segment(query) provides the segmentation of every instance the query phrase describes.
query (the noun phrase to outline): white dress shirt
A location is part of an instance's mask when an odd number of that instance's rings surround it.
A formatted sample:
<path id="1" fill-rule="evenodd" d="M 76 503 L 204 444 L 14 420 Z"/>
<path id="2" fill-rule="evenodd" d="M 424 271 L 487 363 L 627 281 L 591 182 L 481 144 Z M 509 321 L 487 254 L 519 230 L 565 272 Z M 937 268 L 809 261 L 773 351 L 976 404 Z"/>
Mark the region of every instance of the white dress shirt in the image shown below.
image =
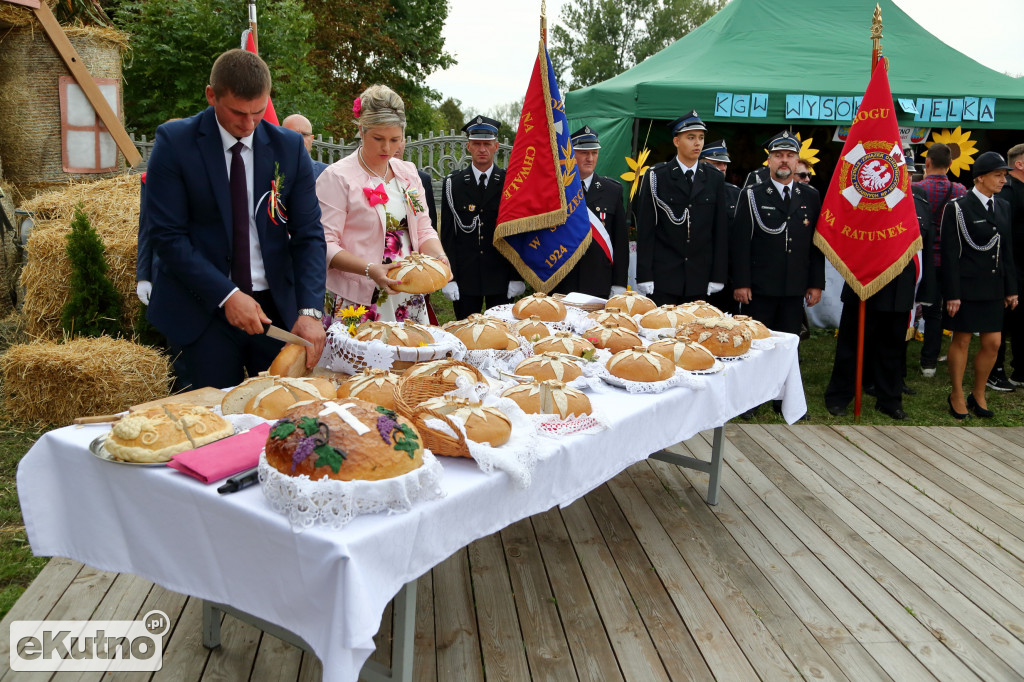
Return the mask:
<path id="1" fill-rule="evenodd" d="M 254 292 L 270 289 L 263 261 L 255 219 L 254 206 L 254 154 L 252 144 L 253 134 L 241 139 L 237 139 L 223 128 L 218 121 L 218 127 L 222 141 L 227 172 L 230 181 L 232 148 L 239 140 L 243 145 L 241 155 L 245 168 L 249 215 L 249 244 L 251 277 Z M 221 305 L 233 294 L 237 287 L 222 301 Z"/>
<path id="2" fill-rule="evenodd" d="M 490 167 L 484 171 L 479 170 L 474 164 L 471 167 L 473 171 L 476 184 L 479 185 L 481 175 L 487 174 L 487 181 L 488 185 L 493 180 L 494 164 L 492 163 Z"/>

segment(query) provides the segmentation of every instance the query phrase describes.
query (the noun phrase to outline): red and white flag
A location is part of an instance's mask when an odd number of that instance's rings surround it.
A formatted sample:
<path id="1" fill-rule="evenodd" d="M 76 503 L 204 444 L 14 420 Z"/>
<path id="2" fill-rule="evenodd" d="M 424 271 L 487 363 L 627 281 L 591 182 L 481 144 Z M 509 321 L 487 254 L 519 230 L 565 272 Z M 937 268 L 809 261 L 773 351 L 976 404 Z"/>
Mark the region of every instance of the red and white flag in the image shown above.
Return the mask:
<path id="1" fill-rule="evenodd" d="M 250 29 L 246 29 L 242 32 L 241 41 L 241 47 L 250 53 L 258 54 L 254 40 Z M 275 125 L 280 125 L 271 99 L 268 97 L 266 110 L 263 119 Z"/>

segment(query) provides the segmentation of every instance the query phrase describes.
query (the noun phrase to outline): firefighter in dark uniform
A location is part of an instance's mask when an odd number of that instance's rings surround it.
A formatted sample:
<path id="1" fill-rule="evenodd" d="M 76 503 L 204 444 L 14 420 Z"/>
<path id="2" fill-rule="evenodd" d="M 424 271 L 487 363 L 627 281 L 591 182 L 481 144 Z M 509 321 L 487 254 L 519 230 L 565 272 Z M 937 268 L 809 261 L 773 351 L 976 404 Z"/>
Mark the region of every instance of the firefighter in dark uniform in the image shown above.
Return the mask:
<path id="1" fill-rule="evenodd" d="M 525 290 L 525 286 L 515 275 L 512 266 L 492 243 L 506 171 L 493 163 L 498 148 L 497 135 L 500 122 L 478 115 L 461 129 L 467 134 L 467 150 L 473 159 L 470 166 L 452 173 L 444 179 L 441 201 L 440 238 L 451 263 L 453 279 L 441 292 L 452 301 L 456 318 L 462 319 L 487 307 L 505 304 Z"/>
<path id="2" fill-rule="evenodd" d="M 731 161 L 728 152 L 725 139 L 715 141 L 705 146 L 700 156 L 700 159 L 709 163 L 714 166 L 725 175 L 727 176 L 728 165 Z M 727 181 L 725 183 L 727 204 L 730 221 L 735 214 L 737 201 L 740 191 L 739 187 Z"/>
<path id="3" fill-rule="evenodd" d="M 638 200 L 637 221 L 637 287 L 640 292 L 651 296 L 657 305 L 678 304 L 702 299 L 723 289 L 728 269 L 728 214 L 724 175 L 712 165 L 699 160 L 706 128 L 695 110 L 670 124 L 677 153 L 674 159 L 655 166 L 645 174 Z"/>
<path id="4" fill-rule="evenodd" d="M 932 256 L 934 233 L 927 196 L 924 188 L 914 184 L 912 191 L 923 245 L 922 258 L 912 259 L 896 277 L 865 301 L 864 363 L 863 386 L 873 386 L 876 399 L 875 409 L 897 420 L 905 420 L 908 416 L 903 407 L 904 382 L 909 315 L 916 302 L 932 300 L 936 286 L 934 260 Z M 825 394 L 826 409 L 834 416 L 846 416 L 847 408 L 855 393 L 857 331 L 859 318 L 859 296 L 845 283 L 840 297 L 844 304 L 837 337 L 833 369 Z"/>
<path id="5" fill-rule="evenodd" d="M 768 141 L 770 180 L 741 191 L 733 225 L 730 246 L 734 299 L 743 306 L 742 310 L 774 330 L 798 334 L 803 317 L 803 303 L 812 306 L 819 302 L 825 281 L 823 253 L 812 243 L 820 207 L 819 195 L 801 183 L 794 183 L 794 172 L 800 144 L 788 131 L 783 131 Z"/>
<path id="6" fill-rule="evenodd" d="M 628 235 L 621 183 L 611 178 L 594 174 L 601 146 L 596 132 L 587 125 L 571 135 L 571 141 L 580 175 L 587 209 L 593 214 L 592 225 L 593 238 L 587 250 L 573 268 L 554 289 L 555 293 L 579 292 L 603 298 L 625 291 L 629 258 Z M 594 224 L 594 217 L 601 224 Z M 608 247 L 607 254 L 602 243 Z"/>
<path id="7" fill-rule="evenodd" d="M 749 172 L 744 182 L 742 189 L 745 189 L 767 181 L 770 179 L 770 173 L 767 165 Z"/>

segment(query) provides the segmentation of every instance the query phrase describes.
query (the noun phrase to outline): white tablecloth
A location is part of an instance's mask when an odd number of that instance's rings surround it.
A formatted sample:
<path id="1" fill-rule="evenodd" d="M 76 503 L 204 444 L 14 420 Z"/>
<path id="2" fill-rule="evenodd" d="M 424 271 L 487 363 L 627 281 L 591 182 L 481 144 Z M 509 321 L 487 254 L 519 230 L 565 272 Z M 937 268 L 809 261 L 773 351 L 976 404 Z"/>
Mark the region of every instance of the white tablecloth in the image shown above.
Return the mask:
<path id="1" fill-rule="evenodd" d="M 755 352 L 707 379 L 703 390 L 676 387 L 662 394 L 628 394 L 611 386 L 591 394 L 592 402 L 611 418 L 612 427 L 602 433 L 543 440 L 544 452 L 528 489 L 517 488 L 502 471 L 484 475 L 470 460 L 443 458 L 445 498 L 420 504 L 407 514 L 362 516 L 338 531 L 316 528 L 295 534 L 283 517 L 269 508 L 258 486 L 220 497 L 215 489 L 165 467 L 136 467 L 103 461 L 88 453 L 88 444 L 110 426 L 67 427 L 46 433 L 20 462 L 17 481 L 24 522 L 36 555 L 69 557 L 102 570 L 133 573 L 178 592 L 229 605 L 290 630 L 309 643 L 323 663 L 325 680 L 354 681 L 374 647 L 372 639 L 387 603 L 405 583 L 415 579 L 465 545 L 531 515 L 577 499 L 649 454 L 715 426 L 768 399 L 782 398 L 784 415 L 791 423 L 806 411 L 797 358 L 797 337 L 784 334 L 773 350 Z"/>

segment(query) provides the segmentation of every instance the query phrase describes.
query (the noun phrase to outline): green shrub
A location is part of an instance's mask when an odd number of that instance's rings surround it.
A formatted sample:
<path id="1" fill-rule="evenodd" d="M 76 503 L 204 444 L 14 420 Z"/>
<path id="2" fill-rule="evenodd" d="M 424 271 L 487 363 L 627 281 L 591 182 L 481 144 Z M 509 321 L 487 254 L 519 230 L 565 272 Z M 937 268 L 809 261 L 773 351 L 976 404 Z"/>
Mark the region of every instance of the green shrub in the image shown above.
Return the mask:
<path id="1" fill-rule="evenodd" d="M 72 221 L 72 230 L 68 235 L 67 252 L 71 263 L 70 296 L 62 311 L 61 325 L 65 332 L 73 336 L 120 336 L 123 332 L 120 322 L 122 311 L 122 299 L 107 275 L 108 267 L 105 257 L 105 246 L 79 204 Z"/>

